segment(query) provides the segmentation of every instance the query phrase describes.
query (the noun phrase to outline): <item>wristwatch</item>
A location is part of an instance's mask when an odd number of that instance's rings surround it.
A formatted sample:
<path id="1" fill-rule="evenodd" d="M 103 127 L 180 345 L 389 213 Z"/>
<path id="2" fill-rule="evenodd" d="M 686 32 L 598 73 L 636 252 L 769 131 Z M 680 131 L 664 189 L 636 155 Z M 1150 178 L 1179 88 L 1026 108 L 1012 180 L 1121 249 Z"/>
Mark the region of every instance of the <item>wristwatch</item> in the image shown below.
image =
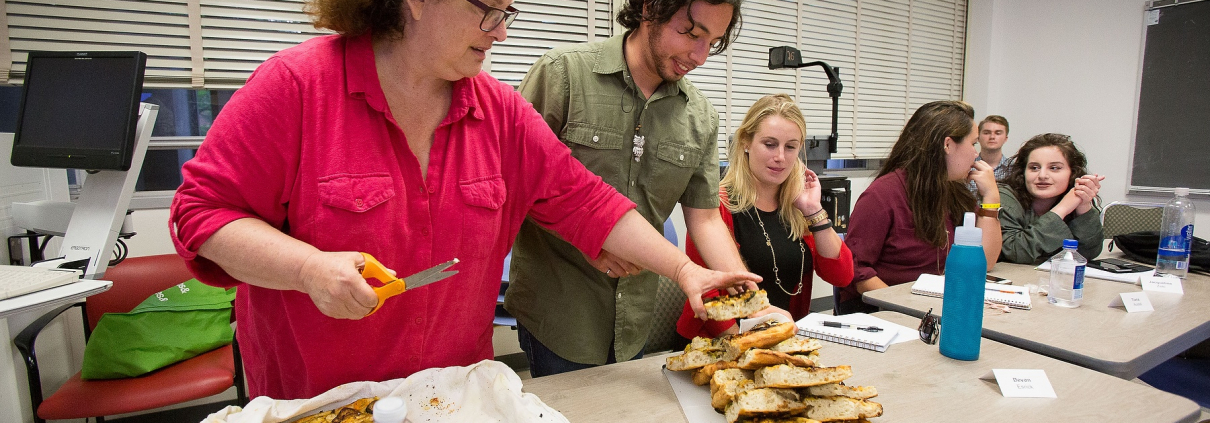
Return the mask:
<path id="1" fill-rule="evenodd" d="M 988 217 L 998 219 L 1000 207 L 990 208 L 981 207 L 976 209 L 976 215 L 982 217 Z"/>

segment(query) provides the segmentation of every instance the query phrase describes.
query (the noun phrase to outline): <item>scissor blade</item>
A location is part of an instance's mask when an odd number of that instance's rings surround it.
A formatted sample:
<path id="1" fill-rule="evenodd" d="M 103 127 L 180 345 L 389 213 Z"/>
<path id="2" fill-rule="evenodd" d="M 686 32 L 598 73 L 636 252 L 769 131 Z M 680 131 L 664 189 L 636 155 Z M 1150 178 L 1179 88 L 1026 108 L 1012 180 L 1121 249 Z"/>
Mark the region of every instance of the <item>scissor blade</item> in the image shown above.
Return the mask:
<path id="1" fill-rule="evenodd" d="M 406 284 L 407 289 L 413 289 L 445 279 L 458 273 L 458 271 L 446 271 L 444 270 L 459 262 L 459 259 L 454 259 L 432 267 L 403 278 Z"/>

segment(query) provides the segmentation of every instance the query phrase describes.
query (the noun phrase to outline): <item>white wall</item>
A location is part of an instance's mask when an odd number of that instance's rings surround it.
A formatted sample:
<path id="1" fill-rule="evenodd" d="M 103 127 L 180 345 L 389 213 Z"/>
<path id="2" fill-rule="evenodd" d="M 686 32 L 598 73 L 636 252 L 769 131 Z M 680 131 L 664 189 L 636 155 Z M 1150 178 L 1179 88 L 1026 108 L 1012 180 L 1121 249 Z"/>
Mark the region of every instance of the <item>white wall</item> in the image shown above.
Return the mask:
<path id="1" fill-rule="evenodd" d="M 1105 204 L 1115 201 L 1165 202 L 1170 196 L 1127 195 L 1143 34 L 1144 0 L 970 0 L 968 19 L 968 49 L 964 91 L 966 100 L 974 106 L 978 115 L 999 114 L 1009 119 L 1011 131 L 1005 152 L 1014 151 L 1030 136 L 1047 132 L 1068 133 L 1088 157 L 1091 171 L 1106 176 L 1099 194 Z M 1204 238 L 1210 236 L 1210 202 L 1199 199 L 1196 234 Z"/>

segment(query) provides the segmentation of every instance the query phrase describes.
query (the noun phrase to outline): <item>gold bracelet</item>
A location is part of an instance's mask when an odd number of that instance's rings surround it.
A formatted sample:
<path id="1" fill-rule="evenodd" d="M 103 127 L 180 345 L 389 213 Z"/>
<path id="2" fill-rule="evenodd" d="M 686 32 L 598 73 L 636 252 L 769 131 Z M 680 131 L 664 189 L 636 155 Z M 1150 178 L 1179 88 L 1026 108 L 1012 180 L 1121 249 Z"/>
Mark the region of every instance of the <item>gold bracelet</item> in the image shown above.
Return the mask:
<path id="1" fill-rule="evenodd" d="M 821 210 L 821 212 L 816 213 L 811 216 L 808 220 L 808 226 L 812 226 L 816 225 L 825 220 L 828 220 L 829 217 L 827 213 Z"/>

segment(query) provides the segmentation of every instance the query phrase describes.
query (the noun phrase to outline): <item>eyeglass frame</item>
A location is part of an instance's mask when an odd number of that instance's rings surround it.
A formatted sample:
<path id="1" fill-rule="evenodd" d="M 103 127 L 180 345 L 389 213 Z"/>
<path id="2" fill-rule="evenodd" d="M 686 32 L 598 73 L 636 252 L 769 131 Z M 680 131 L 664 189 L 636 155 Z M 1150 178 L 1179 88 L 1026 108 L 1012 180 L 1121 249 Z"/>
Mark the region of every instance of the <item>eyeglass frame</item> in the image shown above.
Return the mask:
<path id="1" fill-rule="evenodd" d="M 918 333 L 921 340 L 927 344 L 931 345 L 936 344 L 939 336 L 940 317 L 932 314 L 933 309 L 931 307 L 922 319 L 918 329 Z"/>
<path id="2" fill-rule="evenodd" d="M 480 24 L 481 31 L 486 32 L 490 32 L 497 28 L 503 22 L 506 29 L 514 22 L 520 11 L 510 5 L 505 10 L 490 6 L 478 0 L 465 0 L 484 11 L 484 16 Z M 502 16 L 496 23 L 489 28 L 483 28 L 493 12 L 499 12 Z"/>

